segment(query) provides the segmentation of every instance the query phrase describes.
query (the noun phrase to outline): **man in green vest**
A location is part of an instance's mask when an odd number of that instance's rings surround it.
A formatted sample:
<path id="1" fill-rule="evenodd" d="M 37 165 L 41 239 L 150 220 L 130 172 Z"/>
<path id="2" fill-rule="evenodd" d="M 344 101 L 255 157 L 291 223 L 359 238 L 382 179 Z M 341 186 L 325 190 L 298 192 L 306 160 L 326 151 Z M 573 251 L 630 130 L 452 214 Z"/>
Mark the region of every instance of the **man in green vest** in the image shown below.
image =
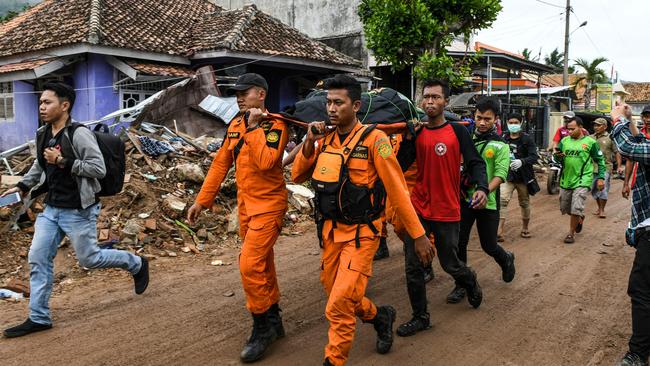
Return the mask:
<path id="1" fill-rule="evenodd" d="M 562 161 L 563 168 L 560 183 L 560 209 L 562 213 L 571 215 L 569 232 L 563 242 L 568 243 L 575 243 L 575 234 L 581 232 L 584 220 L 584 211 L 585 201 L 592 184 L 594 168 L 592 161 L 598 165 L 598 173 L 596 184 L 597 190 L 603 190 L 605 186 L 604 180 L 606 171 L 602 152 L 597 141 L 590 137 L 583 134 L 582 127 L 582 120 L 577 116 L 568 123 L 569 136 L 563 138 L 556 149 L 555 153 Z"/>

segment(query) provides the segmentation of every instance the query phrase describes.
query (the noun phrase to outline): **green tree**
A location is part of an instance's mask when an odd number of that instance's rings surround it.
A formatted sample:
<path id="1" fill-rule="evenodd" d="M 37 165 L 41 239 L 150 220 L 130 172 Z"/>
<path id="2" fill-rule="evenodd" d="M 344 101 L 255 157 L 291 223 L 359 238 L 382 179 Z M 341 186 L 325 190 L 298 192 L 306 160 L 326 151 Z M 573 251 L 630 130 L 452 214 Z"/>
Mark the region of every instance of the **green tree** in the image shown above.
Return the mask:
<path id="1" fill-rule="evenodd" d="M 554 67 L 557 69 L 563 69 L 564 59 L 564 53 L 560 52 L 558 48 L 556 48 L 550 53 L 544 57 L 544 61 L 546 65 Z M 571 74 L 575 73 L 575 67 L 569 64 L 568 68 L 568 72 Z"/>
<path id="2" fill-rule="evenodd" d="M 526 60 L 533 61 L 537 62 L 539 59 L 539 53 L 537 56 L 533 56 L 533 52 L 531 49 L 525 48 L 519 53 L 523 56 L 523 58 Z M 540 52 L 541 54 L 541 49 Z"/>
<path id="3" fill-rule="evenodd" d="M 595 84 L 600 83 L 607 82 L 608 80 L 607 76 L 604 70 L 599 67 L 601 63 L 608 62 L 608 59 L 603 57 L 599 57 L 590 61 L 580 58 L 574 60 L 576 66 L 582 69 L 583 75 L 575 79 L 573 87 L 575 91 L 582 81 L 586 82 L 584 95 L 585 105 L 585 109 L 589 108 L 591 100 L 591 91 L 595 88 Z"/>
<path id="4" fill-rule="evenodd" d="M 490 27 L 502 8 L 500 0 L 362 0 L 358 10 L 363 26 L 368 48 L 372 51 L 377 61 L 390 64 L 394 72 L 413 66 L 418 83 L 417 91 L 419 96 L 422 81 L 428 78 L 438 78 L 447 79 L 452 86 L 462 85 L 464 77 L 471 71 L 470 65 L 477 57 L 467 57 L 457 62 L 448 55 L 446 47 L 450 45 L 455 37 L 464 36 L 466 43 L 473 31 Z"/>
<path id="5" fill-rule="evenodd" d="M 12 19 L 21 13 L 31 8 L 31 6 L 29 5 L 25 5 L 20 11 L 16 11 L 12 10 L 8 11 L 4 16 L 0 16 L 0 24 L 1 24 L 8 21 Z"/>
<path id="6" fill-rule="evenodd" d="M 550 53 L 544 57 L 544 61 L 546 65 L 551 66 L 558 69 L 562 69 L 563 68 L 564 58 L 564 53 L 559 51 L 557 47 Z"/>

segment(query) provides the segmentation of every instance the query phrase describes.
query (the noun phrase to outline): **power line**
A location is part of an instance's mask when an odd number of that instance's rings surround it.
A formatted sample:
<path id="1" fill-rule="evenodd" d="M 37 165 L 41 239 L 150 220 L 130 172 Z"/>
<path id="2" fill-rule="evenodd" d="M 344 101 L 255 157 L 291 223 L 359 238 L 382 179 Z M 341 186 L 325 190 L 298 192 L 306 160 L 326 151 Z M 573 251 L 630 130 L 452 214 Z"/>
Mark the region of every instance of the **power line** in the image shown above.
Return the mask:
<path id="1" fill-rule="evenodd" d="M 554 24 L 557 20 L 553 21 L 552 19 L 557 17 L 564 13 L 559 13 L 561 14 L 556 14 L 538 21 L 534 21 L 525 23 L 525 24 L 514 27 L 504 27 L 494 28 L 495 32 L 491 33 L 490 35 L 498 39 L 502 39 L 506 35 L 510 35 L 514 32 L 521 30 L 530 30 L 548 26 Z M 535 23 L 531 25 L 529 23 Z"/>
<path id="2" fill-rule="evenodd" d="M 550 6 L 558 8 L 560 8 L 564 9 L 565 7 L 563 6 L 551 3 L 541 0 L 536 0 L 537 2 Z"/>
<path id="3" fill-rule="evenodd" d="M 603 54 L 595 43 L 592 39 L 589 34 L 584 27 L 580 27 L 586 36 L 587 38 L 598 54 L 603 55 Z M 572 7 L 571 11 L 578 21 L 578 22 L 582 23 L 582 22 L 573 9 Z"/>
<path id="4" fill-rule="evenodd" d="M 207 74 L 214 74 L 218 72 L 251 64 L 258 62 L 268 60 L 279 55 L 270 55 L 262 58 L 257 59 L 234 65 L 229 66 L 214 70 L 210 72 L 199 72 L 194 74 L 195 76 Z M 137 82 L 128 84 L 129 86 L 144 85 L 162 82 L 170 81 L 174 81 L 186 79 L 190 77 L 170 77 L 172 78 L 158 79 L 149 81 Z M 112 85 L 93 87 L 73 89 L 76 91 L 84 91 L 104 89 L 110 88 L 114 88 L 119 85 L 113 84 Z M 30 92 L 14 92 L 11 94 L 39 94 L 43 91 L 32 91 Z"/>

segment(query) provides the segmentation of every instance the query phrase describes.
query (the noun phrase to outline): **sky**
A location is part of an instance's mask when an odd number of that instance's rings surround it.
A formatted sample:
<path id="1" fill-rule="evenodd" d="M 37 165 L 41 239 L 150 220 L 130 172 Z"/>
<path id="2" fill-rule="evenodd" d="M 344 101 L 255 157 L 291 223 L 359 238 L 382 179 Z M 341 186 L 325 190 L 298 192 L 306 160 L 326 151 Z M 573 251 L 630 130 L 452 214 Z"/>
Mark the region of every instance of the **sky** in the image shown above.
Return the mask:
<path id="1" fill-rule="evenodd" d="M 609 77 L 613 65 L 621 81 L 650 81 L 650 0 L 571 0 L 572 13 L 570 20 L 570 32 L 573 32 L 570 38 L 569 52 L 570 66 L 575 58 L 583 58 L 589 60 L 602 56 L 610 61 L 600 65 Z M 474 40 L 513 52 L 519 52 L 526 47 L 533 50 L 533 55 L 541 54 L 540 61 L 556 47 L 563 53 L 565 24 L 564 15 L 567 0 L 501 0 L 503 9 L 490 29 L 480 30 Z M 576 30 L 584 21 L 589 24 Z"/>

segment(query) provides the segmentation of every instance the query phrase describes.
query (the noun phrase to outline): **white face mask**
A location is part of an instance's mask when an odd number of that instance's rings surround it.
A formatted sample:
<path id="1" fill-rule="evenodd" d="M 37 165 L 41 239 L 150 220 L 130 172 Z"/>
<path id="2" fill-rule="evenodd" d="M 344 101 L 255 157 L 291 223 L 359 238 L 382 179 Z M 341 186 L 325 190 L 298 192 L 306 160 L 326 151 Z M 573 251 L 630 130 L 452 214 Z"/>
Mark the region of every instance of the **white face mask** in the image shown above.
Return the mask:
<path id="1" fill-rule="evenodd" d="M 521 130 L 521 125 L 519 124 L 508 124 L 508 129 L 510 133 L 519 133 Z"/>

